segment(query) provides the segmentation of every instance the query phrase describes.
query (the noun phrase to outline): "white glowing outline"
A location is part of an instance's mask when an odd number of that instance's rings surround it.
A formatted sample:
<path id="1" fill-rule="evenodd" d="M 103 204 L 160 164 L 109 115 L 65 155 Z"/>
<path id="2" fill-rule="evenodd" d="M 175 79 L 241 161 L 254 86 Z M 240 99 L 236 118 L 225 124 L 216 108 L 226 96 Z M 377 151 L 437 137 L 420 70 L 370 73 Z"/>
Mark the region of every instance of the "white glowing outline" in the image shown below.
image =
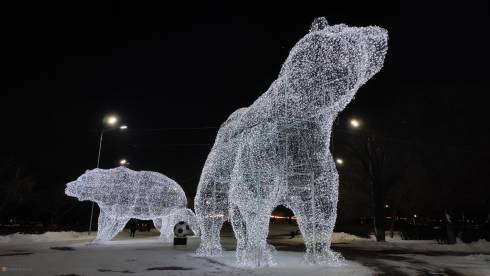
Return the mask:
<path id="1" fill-rule="evenodd" d="M 250 106 L 236 110 L 220 128 L 214 145 L 205 163 L 195 199 L 195 210 L 201 233 L 201 243 L 196 253 L 205 256 L 214 256 L 222 253 L 219 237 L 222 224 L 226 218 L 230 217 L 237 240 L 237 260 L 240 265 L 255 267 L 273 264 L 272 253 L 274 249 L 266 243 L 271 212 L 277 205 L 283 205 L 293 210 L 304 238 L 306 247 L 305 261 L 309 263 L 341 264 L 344 259 L 337 253 L 330 250 L 331 236 L 335 224 L 338 198 L 338 176 L 334 160 L 329 150 L 332 125 L 337 115 L 352 99 L 359 88 L 382 68 L 387 50 L 387 31 L 379 27 L 349 27 L 343 24 L 329 26 L 325 18 L 319 18 L 314 21 L 310 30 L 292 49 L 277 78 L 266 92 Z"/>
<path id="2" fill-rule="evenodd" d="M 181 187 L 173 180 L 160 173 L 148 171 L 134 171 L 122 166 L 111 169 L 98 169 L 88 170 L 75 181 L 68 183 L 64 193 L 69 196 L 76 197 L 81 201 L 88 200 L 96 202 L 100 208 L 100 214 L 98 220 L 98 229 L 97 236 L 94 242 L 99 243 L 111 240 L 114 236 L 122 230 L 130 218 L 134 218 L 146 220 L 153 220 L 155 227 L 161 232 L 160 239 L 169 243 L 173 236 L 173 226 L 180 221 L 187 221 L 193 230 L 198 228 L 194 214 L 191 210 L 186 208 L 187 198 Z"/>

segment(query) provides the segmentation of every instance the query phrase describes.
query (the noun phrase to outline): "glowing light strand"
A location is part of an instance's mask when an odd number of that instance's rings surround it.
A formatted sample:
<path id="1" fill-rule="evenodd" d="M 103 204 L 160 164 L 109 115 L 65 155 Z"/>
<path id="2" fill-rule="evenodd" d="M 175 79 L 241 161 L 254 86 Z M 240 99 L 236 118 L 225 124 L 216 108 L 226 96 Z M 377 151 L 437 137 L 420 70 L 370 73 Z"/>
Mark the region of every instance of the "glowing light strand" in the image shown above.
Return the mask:
<path id="1" fill-rule="evenodd" d="M 272 254 L 274 250 L 266 241 L 271 213 L 276 206 L 283 205 L 291 209 L 296 217 L 306 245 L 305 261 L 309 263 L 341 264 L 344 258 L 330 249 L 331 237 L 336 219 L 338 195 L 338 176 L 334 160 L 329 150 L 332 125 L 337 115 L 352 99 L 359 88 L 382 68 L 387 50 L 387 31 L 379 27 L 352 27 L 342 24 L 329 26 L 325 18 L 319 18 L 314 21 L 310 30 L 291 50 L 277 78 L 266 92 L 250 106 L 236 110 L 222 125 L 204 166 L 195 199 L 196 216 L 201 232 L 201 243 L 196 254 L 209 256 L 220 255 L 222 251 L 219 239 L 220 230 L 225 219 L 230 218 L 237 241 L 237 260 L 239 264 L 252 267 L 265 266 L 273 264 Z"/>

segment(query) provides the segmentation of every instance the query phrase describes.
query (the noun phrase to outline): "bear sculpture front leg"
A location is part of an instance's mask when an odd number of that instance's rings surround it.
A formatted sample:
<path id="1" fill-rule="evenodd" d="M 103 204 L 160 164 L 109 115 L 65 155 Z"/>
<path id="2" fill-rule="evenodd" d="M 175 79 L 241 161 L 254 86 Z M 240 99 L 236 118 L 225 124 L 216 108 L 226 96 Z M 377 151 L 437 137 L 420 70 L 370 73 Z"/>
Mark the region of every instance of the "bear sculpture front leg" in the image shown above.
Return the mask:
<path id="1" fill-rule="evenodd" d="M 301 233 L 302 232 L 306 248 L 305 261 L 312 264 L 319 263 L 333 265 L 342 265 L 345 261 L 339 253 L 335 252 L 330 249 L 332 233 L 335 225 L 336 217 L 338 194 L 338 178 L 334 163 L 331 164 L 320 166 L 319 174 L 315 177 L 306 177 L 302 186 L 306 188 L 304 191 L 298 194 L 302 196 L 290 196 L 288 200 L 290 202 L 283 204 L 292 210 L 296 216 Z"/>
<path id="2" fill-rule="evenodd" d="M 96 243 L 102 243 L 110 240 L 116 236 L 119 232 L 123 230 L 128 221 L 128 218 L 120 218 L 114 217 L 109 215 L 101 209 L 100 214 L 98 220 L 98 230 L 96 238 L 93 242 Z"/>
<path id="3" fill-rule="evenodd" d="M 197 255 L 202 256 L 222 256 L 222 248 L 220 242 L 220 234 L 221 228 L 224 222 L 224 215 L 218 214 L 210 214 L 206 215 L 197 217 L 197 222 L 199 226 L 201 233 L 201 242 L 199 247 L 196 252 Z"/>

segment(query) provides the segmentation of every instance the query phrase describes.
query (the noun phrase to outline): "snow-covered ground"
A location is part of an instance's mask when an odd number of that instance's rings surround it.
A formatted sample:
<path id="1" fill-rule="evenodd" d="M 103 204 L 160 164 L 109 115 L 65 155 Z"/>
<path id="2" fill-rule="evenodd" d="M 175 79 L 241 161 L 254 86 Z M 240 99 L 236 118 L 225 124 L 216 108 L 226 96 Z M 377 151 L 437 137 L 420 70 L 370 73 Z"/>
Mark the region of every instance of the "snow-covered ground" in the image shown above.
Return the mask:
<path id="1" fill-rule="evenodd" d="M 95 238 L 95 233 L 91 233 L 89 237 L 87 232 L 81 233 L 82 232 L 66 231 L 60 232 L 48 232 L 41 234 L 22 234 L 18 233 L 2 236 L 0 236 L 0 245 L 11 244 L 15 243 L 16 244 L 21 244 L 39 242 L 67 241 L 78 240 L 89 240 Z"/>
<path id="2" fill-rule="evenodd" d="M 193 254 L 199 243 L 199 237 L 190 237 L 188 246 L 174 249 L 172 245 L 158 242 L 158 232 L 137 232 L 136 239 L 130 239 L 127 231 L 120 233 L 114 240 L 103 245 L 92 245 L 88 242 L 95 236 L 89 236 L 85 233 L 62 232 L 39 235 L 23 235 L 17 234 L 0 237 L 0 271 L 4 275 L 112 275 L 124 274 L 145 275 L 321 275 L 371 275 L 381 273 L 392 275 L 490 275 L 490 242 L 482 241 L 471 244 L 439 245 L 433 241 L 409 241 L 393 240 L 383 243 L 378 243 L 371 239 L 364 239 L 344 233 L 335 233 L 333 240 L 333 248 L 341 253 L 348 261 L 346 265 L 341 267 L 333 267 L 325 265 L 307 265 L 303 263 L 303 254 L 304 248 L 301 236 L 290 238 L 289 234 L 296 226 L 281 224 L 272 224 L 269 242 L 278 249 L 276 257 L 277 266 L 253 270 L 236 266 L 234 256 L 235 241 L 230 230 L 223 232 L 222 241 L 225 251 L 223 257 L 206 258 L 198 257 Z"/>

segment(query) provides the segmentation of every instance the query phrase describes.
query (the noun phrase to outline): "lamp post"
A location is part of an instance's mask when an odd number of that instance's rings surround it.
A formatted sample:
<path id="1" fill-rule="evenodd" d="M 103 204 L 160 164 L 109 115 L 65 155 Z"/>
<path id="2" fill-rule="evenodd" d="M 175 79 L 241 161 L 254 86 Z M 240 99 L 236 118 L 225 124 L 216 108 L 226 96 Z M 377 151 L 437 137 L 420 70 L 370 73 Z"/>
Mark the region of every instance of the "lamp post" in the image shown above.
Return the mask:
<path id="1" fill-rule="evenodd" d="M 109 115 L 104 118 L 104 125 L 101 130 L 99 140 L 98 154 L 97 161 L 97 167 L 98 169 L 100 165 L 100 161 L 102 146 L 103 136 L 105 131 L 107 130 L 111 130 L 115 127 L 116 127 L 119 120 L 117 116 L 113 115 Z M 90 235 L 92 227 L 93 215 L 94 206 L 95 202 L 92 201 L 91 208 L 90 219 L 89 224 L 88 235 Z M 127 130 L 127 125 L 122 125 L 118 128 L 122 130 Z"/>

